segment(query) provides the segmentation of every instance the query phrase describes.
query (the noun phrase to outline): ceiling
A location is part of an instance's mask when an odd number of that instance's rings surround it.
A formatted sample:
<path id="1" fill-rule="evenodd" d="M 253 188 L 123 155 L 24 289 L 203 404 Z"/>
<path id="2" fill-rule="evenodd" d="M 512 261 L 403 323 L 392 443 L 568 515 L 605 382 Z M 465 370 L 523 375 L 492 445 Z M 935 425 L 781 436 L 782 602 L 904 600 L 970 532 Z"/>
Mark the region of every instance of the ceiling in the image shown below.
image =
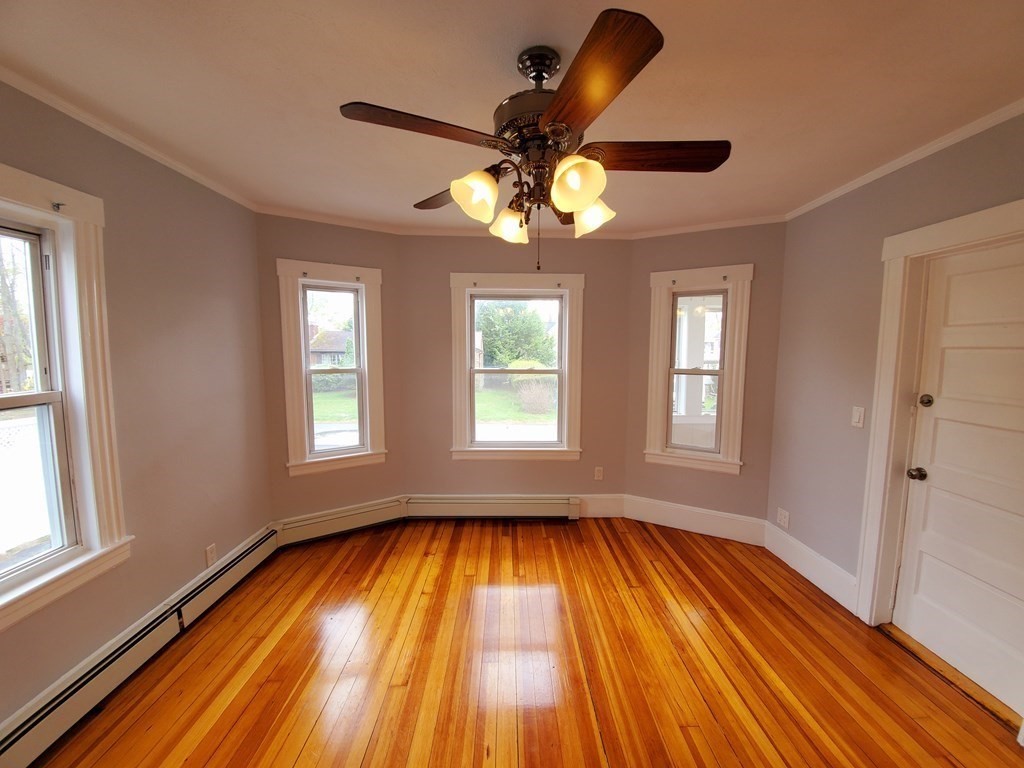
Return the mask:
<path id="1" fill-rule="evenodd" d="M 447 187 L 450 180 L 499 159 L 498 152 L 340 118 L 337 106 L 348 101 L 366 101 L 491 133 L 493 110 L 503 98 L 530 85 L 516 72 L 516 56 L 525 47 L 544 43 L 561 52 L 563 73 L 607 0 L 499 3 L 488 0 L 372 0 L 5 0 L 0 8 L 0 77 L 257 210 L 395 232 L 484 234 L 453 205 L 436 211 L 416 211 L 411 204 Z M 713 174 L 610 173 L 604 200 L 620 214 L 599 234 L 627 239 L 724 225 L 779 220 L 980 120 L 984 124 L 1024 112 L 1024 8 L 1022 0 L 860 0 L 856 2 L 723 0 L 639 0 L 626 7 L 647 15 L 664 34 L 665 47 L 587 131 L 587 140 L 730 139 L 732 158 Z M 550 214 L 543 214 L 545 231 L 560 229 Z"/>

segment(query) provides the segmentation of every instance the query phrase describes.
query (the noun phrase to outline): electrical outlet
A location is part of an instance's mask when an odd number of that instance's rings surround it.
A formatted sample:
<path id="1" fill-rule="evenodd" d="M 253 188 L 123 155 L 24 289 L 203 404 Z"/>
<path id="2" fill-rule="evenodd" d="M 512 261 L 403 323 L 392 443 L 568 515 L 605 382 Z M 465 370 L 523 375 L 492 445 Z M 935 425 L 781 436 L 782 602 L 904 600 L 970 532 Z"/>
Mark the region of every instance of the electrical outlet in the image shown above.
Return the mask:
<path id="1" fill-rule="evenodd" d="M 781 508 L 777 508 L 777 522 L 779 526 L 784 529 L 789 529 L 789 512 Z"/>
<path id="2" fill-rule="evenodd" d="M 207 567 L 212 566 L 217 559 L 217 554 L 216 543 L 210 545 L 205 549 L 206 563 Z"/>
<path id="3" fill-rule="evenodd" d="M 604 479 L 604 474 L 603 467 L 597 465 L 594 469 L 594 479 L 599 481 Z"/>

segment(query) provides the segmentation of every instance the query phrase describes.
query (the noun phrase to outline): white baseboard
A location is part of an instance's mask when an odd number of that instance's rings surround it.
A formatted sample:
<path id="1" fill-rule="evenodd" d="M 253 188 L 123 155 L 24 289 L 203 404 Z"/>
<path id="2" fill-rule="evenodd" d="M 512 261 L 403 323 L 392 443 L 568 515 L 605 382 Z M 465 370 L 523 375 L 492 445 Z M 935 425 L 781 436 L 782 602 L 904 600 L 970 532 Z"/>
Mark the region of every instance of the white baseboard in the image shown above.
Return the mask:
<path id="1" fill-rule="evenodd" d="M 624 499 L 624 516 L 631 519 L 755 545 L 764 545 L 764 537 L 765 521 L 762 519 L 727 513 L 641 497 L 626 495 Z"/>
<path id="2" fill-rule="evenodd" d="M 857 578 L 820 554 L 773 524 L 768 523 L 765 527 L 765 544 L 766 548 L 851 612 L 855 612 L 857 600 Z"/>
<path id="3" fill-rule="evenodd" d="M 178 617 L 173 613 L 166 613 L 150 626 L 143 623 L 140 629 L 131 628 L 77 667 L 8 719 L 0 733 L 14 737 L 9 747 L 0 755 L 0 765 L 4 768 L 23 768 L 27 766 L 96 705 L 179 633 Z M 117 657 L 115 651 L 142 628 L 146 633 Z M 108 664 L 103 663 L 115 656 Z"/>
<path id="4" fill-rule="evenodd" d="M 276 535 L 267 528 L 248 538 L 142 618 L 99 649 L 20 709 L 0 725 L 0 768 L 24 768 L 105 697 L 182 631 L 187 624 L 186 615 L 192 620 L 240 581 L 276 549 Z"/>
<path id="5" fill-rule="evenodd" d="M 618 518 L 625 517 L 625 496 L 621 494 L 595 494 L 581 496 L 581 516 L 588 518 Z"/>

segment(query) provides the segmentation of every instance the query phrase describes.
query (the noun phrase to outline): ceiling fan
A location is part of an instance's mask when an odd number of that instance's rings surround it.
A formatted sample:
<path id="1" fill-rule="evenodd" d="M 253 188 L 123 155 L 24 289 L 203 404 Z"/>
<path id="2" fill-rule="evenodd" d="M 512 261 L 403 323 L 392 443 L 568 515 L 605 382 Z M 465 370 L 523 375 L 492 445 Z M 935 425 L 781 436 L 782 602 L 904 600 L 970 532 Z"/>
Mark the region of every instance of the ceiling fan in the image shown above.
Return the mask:
<path id="1" fill-rule="evenodd" d="M 550 208 L 562 224 L 574 224 L 576 238 L 597 228 L 615 215 L 600 199 L 606 183 L 605 171 L 709 172 L 719 167 L 730 156 L 730 141 L 625 141 L 582 143 L 584 131 L 662 48 L 664 40 L 659 30 L 644 15 L 611 8 L 601 12 L 556 91 L 544 88 L 544 83 L 558 72 L 561 56 L 548 46 L 534 46 L 519 53 L 517 70 L 535 85 L 532 89 L 510 95 L 494 110 L 494 135 L 363 102 L 350 102 L 339 107 L 345 118 L 416 132 L 497 150 L 506 157 L 451 183 L 450 188 L 414 204 L 417 209 L 436 209 L 455 201 L 471 218 L 487 223 L 494 219 L 490 232 L 510 242 L 528 243 L 527 227 L 532 209 Z M 494 220 L 500 178 L 515 173 L 514 196 Z"/>

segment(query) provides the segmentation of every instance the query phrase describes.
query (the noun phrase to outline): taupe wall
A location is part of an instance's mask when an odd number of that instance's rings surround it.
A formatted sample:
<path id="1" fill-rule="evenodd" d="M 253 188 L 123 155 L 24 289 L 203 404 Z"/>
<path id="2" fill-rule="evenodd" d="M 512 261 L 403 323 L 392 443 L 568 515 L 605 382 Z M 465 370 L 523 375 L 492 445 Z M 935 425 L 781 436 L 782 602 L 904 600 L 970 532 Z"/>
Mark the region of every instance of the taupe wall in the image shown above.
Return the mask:
<path id="1" fill-rule="evenodd" d="M 260 324 L 264 349 L 264 379 L 267 402 L 266 412 L 268 467 L 275 519 L 281 519 L 394 496 L 403 493 L 401 470 L 403 462 L 400 452 L 393 450 L 393 439 L 404 422 L 401 408 L 402 372 L 399 346 L 391 341 L 402 336 L 398 255 L 400 238 L 380 233 L 270 216 L 258 216 L 256 223 L 261 313 Z M 287 439 L 285 413 L 280 303 L 276 263 L 279 258 L 370 267 L 382 270 L 382 317 L 384 348 L 385 419 L 388 454 L 384 463 L 291 478 L 287 470 Z"/>
<path id="2" fill-rule="evenodd" d="M 772 521 L 779 506 L 790 512 L 790 533 L 850 573 L 856 573 L 860 537 L 869 430 L 849 427 L 851 406 L 864 405 L 870 423 L 882 281 L 881 248 L 885 237 L 1024 197 L 1024 117 L 1017 117 L 849 193 L 788 223 L 782 301 L 782 314 L 768 512 Z"/>
<path id="3" fill-rule="evenodd" d="M 0 722 L 6 717 L 205 568 L 204 547 L 214 542 L 224 554 L 271 519 L 266 473 L 264 400 L 253 214 L 188 179 L 24 95 L 0 83 L 0 161 L 103 198 L 106 215 L 104 246 L 110 346 L 122 486 L 128 532 L 135 536 L 129 561 L 0 633 Z"/>
<path id="4" fill-rule="evenodd" d="M 612 241 L 542 240 L 541 253 L 543 271 L 553 273 L 578 273 L 585 274 L 581 434 L 582 458 L 577 462 L 523 461 L 453 461 L 450 456 L 452 441 L 451 300 L 450 272 L 535 272 L 536 246 L 513 246 L 489 236 L 485 238 L 405 238 L 402 245 L 403 303 L 414 320 L 402 327 L 404 425 L 399 433 L 398 448 L 408 459 L 404 481 L 409 493 L 621 493 L 623 488 L 623 456 L 621 438 L 624 429 L 626 390 L 622 364 L 626 335 L 623 309 L 627 298 L 625 287 L 628 280 L 628 244 Z M 604 466 L 606 480 L 594 481 L 594 466 Z"/>
<path id="5" fill-rule="evenodd" d="M 501 461 L 452 461 L 451 305 L 449 279 L 452 272 L 533 272 L 537 250 L 508 245 L 488 236 L 479 238 L 398 237 L 261 215 L 257 220 L 264 339 L 270 467 L 275 512 L 282 517 L 326 510 L 403 493 L 621 493 L 623 489 L 623 434 L 625 422 L 626 380 L 622 365 L 627 326 L 620 311 L 627 302 L 629 245 L 623 242 L 548 240 L 542 242 L 543 271 L 585 274 L 584 300 L 582 426 L 583 461 L 577 462 Z M 286 454 L 278 288 L 275 267 L 277 257 L 381 268 L 382 280 L 386 440 L 388 453 L 386 463 L 319 475 L 289 477 L 284 465 Z M 593 481 L 593 466 L 604 466 L 605 481 Z"/>
<path id="6" fill-rule="evenodd" d="M 272 483 L 275 513 L 281 517 L 327 510 L 402 493 L 628 493 L 750 516 L 763 516 L 767 495 L 784 233 L 783 224 L 723 230 L 637 242 L 551 239 L 542 241 L 543 271 L 585 274 L 581 461 L 452 461 L 451 313 L 449 279 L 452 272 L 534 272 L 536 251 L 488 238 L 395 237 L 289 219 L 259 216 L 258 233 Z M 383 273 L 387 461 L 383 464 L 321 475 L 289 477 L 285 468 L 285 436 L 276 257 L 379 267 Z M 744 471 L 739 477 L 675 469 L 643 463 L 649 317 L 649 275 L 650 271 L 754 262 L 755 267 L 744 435 Z M 593 480 L 596 466 L 604 468 L 604 481 Z"/>
<path id="7" fill-rule="evenodd" d="M 131 561 L 0 634 L 0 721 L 203 569 L 203 548 L 214 541 L 223 553 L 271 520 L 404 493 L 628 493 L 757 518 L 781 505 L 792 513 L 792 534 L 851 573 L 856 567 L 868 432 L 848 427 L 850 405 L 870 406 L 881 283 L 880 248 L 884 236 L 1024 196 L 1024 118 L 1018 118 L 864 187 L 791 222 L 636 241 L 544 240 L 541 253 L 545 271 L 585 274 L 581 462 L 456 462 L 451 460 L 450 272 L 531 272 L 536 252 L 487 238 L 402 237 L 254 214 L 5 85 L 0 84 L 0 161 L 101 197 L 106 201 L 106 274 L 118 442 L 129 531 L 136 536 Z M 286 473 L 278 292 L 274 261 L 278 257 L 371 266 L 383 269 L 387 463 L 293 479 Z M 650 271 L 754 262 L 741 476 L 736 477 L 644 464 Z M 593 481 L 593 467 L 604 466 L 605 481 Z"/>
<path id="8" fill-rule="evenodd" d="M 631 374 L 628 379 L 629 397 L 625 436 L 627 493 L 723 512 L 756 517 L 764 516 L 770 463 L 772 416 L 785 232 L 784 224 L 778 224 L 709 231 L 633 242 L 630 284 L 628 323 L 630 331 L 627 360 Z M 647 407 L 647 369 L 650 316 L 650 272 L 747 263 L 754 263 L 745 382 L 741 474 L 737 476 L 645 463 L 644 454 Z"/>

